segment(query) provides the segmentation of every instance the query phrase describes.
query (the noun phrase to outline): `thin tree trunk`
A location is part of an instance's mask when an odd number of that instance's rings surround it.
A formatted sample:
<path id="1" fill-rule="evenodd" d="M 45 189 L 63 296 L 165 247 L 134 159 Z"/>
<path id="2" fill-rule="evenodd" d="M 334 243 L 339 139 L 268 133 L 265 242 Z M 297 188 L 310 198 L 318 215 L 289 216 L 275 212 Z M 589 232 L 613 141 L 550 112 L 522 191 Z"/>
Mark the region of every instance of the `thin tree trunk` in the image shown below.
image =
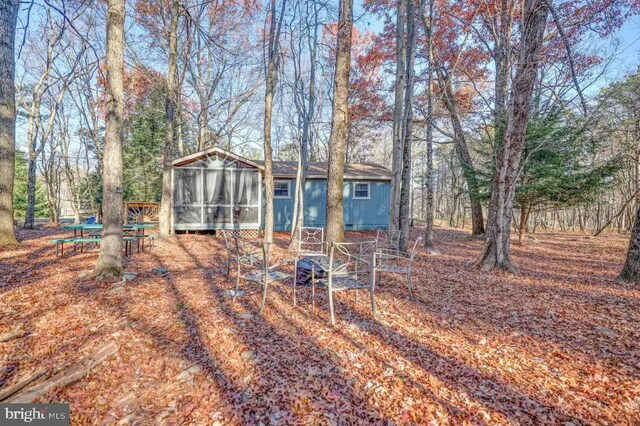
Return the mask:
<path id="1" fill-rule="evenodd" d="M 268 45 L 268 59 L 266 73 L 266 82 L 264 118 L 263 128 L 264 146 L 264 173 L 265 195 L 266 201 L 265 214 L 264 237 L 265 241 L 273 241 L 274 211 L 273 207 L 274 193 L 273 168 L 273 156 L 271 138 L 272 111 L 277 75 L 279 39 L 286 4 L 286 0 L 283 0 L 282 7 L 279 18 L 276 21 L 276 0 L 271 0 L 271 18 Z"/>
<path id="2" fill-rule="evenodd" d="M 494 115 L 495 138 L 494 142 L 497 150 L 498 145 L 503 141 L 506 124 L 506 119 L 505 114 L 507 99 L 507 90 L 509 79 L 509 71 L 511 63 L 511 42 L 514 7 L 514 3 L 507 0 L 501 0 L 500 15 L 500 26 L 499 33 L 496 38 L 496 45 L 494 51 L 495 70 L 496 68 L 494 86 L 495 90 Z"/>
<path id="3" fill-rule="evenodd" d="M 171 180 L 172 158 L 175 139 L 175 123 L 177 91 L 176 89 L 177 71 L 177 37 L 179 13 L 179 5 L 178 1 L 174 0 L 171 5 L 171 18 L 169 32 L 169 45 L 168 58 L 169 66 L 166 85 L 167 85 L 167 91 L 165 103 L 165 124 L 166 130 L 163 154 L 162 193 L 159 221 L 159 236 L 164 239 L 168 238 L 171 230 L 171 214 L 172 195 Z"/>
<path id="4" fill-rule="evenodd" d="M 518 232 L 518 243 L 522 245 L 522 241 L 525 230 L 527 215 L 526 210 L 526 206 L 523 202 L 520 208 L 520 216 Z"/>
<path id="5" fill-rule="evenodd" d="M 314 13 L 313 18 L 314 24 L 309 56 L 310 63 L 309 84 L 309 97 L 306 114 L 303 111 L 303 123 L 298 178 L 296 182 L 296 219 L 292 229 L 291 240 L 289 248 L 294 249 L 299 238 L 300 229 L 304 226 L 304 194 L 308 169 L 309 157 L 309 149 L 311 134 L 311 122 L 313 118 L 315 110 L 316 90 L 316 66 L 318 42 L 318 17 L 317 2 L 313 0 Z"/>
<path id="6" fill-rule="evenodd" d="M 390 194 L 389 227 L 391 231 L 396 231 L 400 225 L 400 205 L 402 178 L 403 162 L 403 114 L 406 66 L 405 65 L 406 56 L 405 33 L 406 11 L 406 0 L 398 0 L 396 22 L 396 65 L 393 133 L 392 160 L 392 176 Z"/>
<path id="7" fill-rule="evenodd" d="M 0 246 L 16 243 L 13 215 L 13 193 L 15 162 L 15 123 L 16 117 L 15 94 L 15 34 L 19 4 L 18 0 L 0 1 L 0 171 L 0 230 Z"/>
<path id="8" fill-rule="evenodd" d="M 626 260 L 622 270 L 617 279 L 621 281 L 636 282 L 640 282 L 640 205 L 639 203 L 637 210 L 634 227 L 633 227 Z"/>
<path id="9" fill-rule="evenodd" d="M 27 207 L 25 215 L 25 219 L 24 228 L 29 229 L 33 229 L 35 224 L 36 182 L 36 154 L 30 152 L 28 160 L 28 168 L 27 191 Z"/>
<path id="10" fill-rule="evenodd" d="M 469 149 L 463 127 L 459 117 L 451 84 L 451 80 L 450 76 L 445 74 L 444 70 L 438 65 L 436 69 L 439 80 L 443 88 L 443 100 L 449 113 L 454 133 L 454 142 L 457 155 L 467 184 L 470 201 L 472 221 L 472 235 L 481 235 L 485 233 L 482 207 L 478 198 L 479 194 L 479 185 L 477 175 Z"/>
<path id="11" fill-rule="evenodd" d="M 329 155 L 327 199 L 326 207 L 327 213 L 326 223 L 327 227 L 326 239 L 327 243 L 344 241 L 343 192 L 343 178 L 348 126 L 348 97 L 353 21 L 353 0 L 340 0 L 335 72 L 334 77 L 331 133 L 329 143 Z"/>
<path id="12" fill-rule="evenodd" d="M 640 196 L 640 187 L 631 197 L 627 199 L 620 210 L 614 215 L 602 226 L 594 233 L 594 236 L 598 236 L 610 225 L 613 220 L 622 215 L 622 213 L 626 210 L 628 205 L 635 199 L 636 199 L 639 194 Z"/>
<path id="13" fill-rule="evenodd" d="M 427 44 L 428 70 L 426 86 L 427 107 L 426 128 L 426 165 L 427 169 L 426 184 L 426 195 L 424 245 L 427 248 L 433 248 L 434 244 L 434 234 L 433 232 L 434 220 L 433 153 L 433 52 L 433 24 L 434 0 L 429 0 L 429 8 L 428 17 L 424 20 L 427 34 Z"/>
<path id="14" fill-rule="evenodd" d="M 113 279 L 122 277 L 122 254 L 123 232 L 122 203 L 123 199 L 122 176 L 123 106 L 123 63 L 125 0 L 109 0 L 107 16 L 107 50 L 106 54 L 107 70 L 107 86 L 105 104 L 105 136 L 103 178 L 103 226 L 99 257 L 94 272 L 97 279 Z"/>
<path id="15" fill-rule="evenodd" d="M 536 78 L 540 52 L 547 20 L 548 4 L 545 0 L 525 0 L 523 16 L 520 56 L 513 84 L 508 121 L 504 141 L 497 154 L 495 175 L 493 181 L 485 246 L 475 264 L 485 270 L 497 268 L 513 270 L 509 255 L 511 215 L 521 156 L 524 146 L 524 138 L 530 110 L 533 90 Z"/>
<path id="16" fill-rule="evenodd" d="M 406 60 L 406 83 L 404 103 L 404 115 L 402 125 L 404 129 L 403 140 L 403 164 L 401 182 L 399 221 L 401 233 L 399 242 L 401 250 L 406 251 L 408 244 L 411 209 L 411 173 L 412 153 L 413 131 L 413 109 L 414 77 L 415 73 L 414 66 L 416 40 L 415 21 L 416 10 L 413 0 L 407 0 L 407 37 Z M 418 12 L 421 16 L 424 0 L 421 0 Z"/>

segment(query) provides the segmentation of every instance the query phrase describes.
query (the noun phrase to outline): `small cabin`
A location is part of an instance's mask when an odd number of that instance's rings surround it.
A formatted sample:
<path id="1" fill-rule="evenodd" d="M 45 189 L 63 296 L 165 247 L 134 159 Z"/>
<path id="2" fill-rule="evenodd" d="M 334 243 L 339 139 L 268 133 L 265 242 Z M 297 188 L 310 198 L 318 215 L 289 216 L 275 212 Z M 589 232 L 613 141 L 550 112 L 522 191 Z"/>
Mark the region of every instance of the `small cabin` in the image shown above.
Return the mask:
<path id="1" fill-rule="evenodd" d="M 172 229 L 176 231 L 230 229 L 260 229 L 263 225 L 265 200 L 263 180 L 264 166 L 262 161 L 254 161 L 216 147 L 174 160 L 172 164 Z M 383 166 L 370 163 L 345 164 L 344 183 L 344 221 L 346 230 L 388 229 L 391 172 Z M 285 231 L 292 228 L 298 162 L 292 161 L 273 161 L 274 187 L 274 229 Z M 326 225 L 327 162 L 309 162 L 304 194 L 304 226 L 322 227 Z"/>

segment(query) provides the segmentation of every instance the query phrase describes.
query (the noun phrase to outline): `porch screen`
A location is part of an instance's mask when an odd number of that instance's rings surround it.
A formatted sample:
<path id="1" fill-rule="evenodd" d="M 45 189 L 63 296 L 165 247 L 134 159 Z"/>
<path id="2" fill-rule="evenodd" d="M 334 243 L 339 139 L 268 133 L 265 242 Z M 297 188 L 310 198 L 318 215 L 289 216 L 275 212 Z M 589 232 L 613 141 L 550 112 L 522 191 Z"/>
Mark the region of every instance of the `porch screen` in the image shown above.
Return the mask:
<path id="1" fill-rule="evenodd" d="M 210 228 L 229 228 L 236 224 L 241 224 L 259 227 L 260 209 L 260 185 L 259 172 L 254 169 L 238 167 L 227 163 L 222 168 L 202 167 L 174 168 L 174 225 L 179 226 L 183 224 L 190 228 Z"/>
<path id="2" fill-rule="evenodd" d="M 202 170 L 198 169 L 175 169 L 174 176 L 174 219 L 175 223 L 192 224 L 198 224 L 202 223 L 202 178 L 201 180 Z"/>

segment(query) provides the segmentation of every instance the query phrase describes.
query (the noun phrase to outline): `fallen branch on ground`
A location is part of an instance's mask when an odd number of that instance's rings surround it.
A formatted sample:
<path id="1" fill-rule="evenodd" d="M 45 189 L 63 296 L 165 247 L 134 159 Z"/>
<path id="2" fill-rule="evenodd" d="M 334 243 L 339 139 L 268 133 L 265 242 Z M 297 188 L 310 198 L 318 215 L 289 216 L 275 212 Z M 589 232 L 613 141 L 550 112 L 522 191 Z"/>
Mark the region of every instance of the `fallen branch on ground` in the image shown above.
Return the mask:
<path id="1" fill-rule="evenodd" d="M 27 377 L 21 380 L 17 383 L 7 388 L 0 391 L 0 402 L 1 402 L 15 394 L 33 382 L 37 380 L 46 375 L 50 374 L 48 370 L 42 369 L 31 374 L 27 375 Z"/>
<path id="2" fill-rule="evenodd" d="M 119 348 L 115 342 L 110 342 L 99 349 L 91 355 L 83 359 L 77 364 L 68 368 L 44 382 L 34 386 L 28 389 L 24 392 L 8 399 L 7 402 L 14 403 L 31 403 L 55 387 L 61 387 L 66 386 L 78 380 L 86 375 L 96 366 L 100 364 L 110 356 L 117 352 Z"/>

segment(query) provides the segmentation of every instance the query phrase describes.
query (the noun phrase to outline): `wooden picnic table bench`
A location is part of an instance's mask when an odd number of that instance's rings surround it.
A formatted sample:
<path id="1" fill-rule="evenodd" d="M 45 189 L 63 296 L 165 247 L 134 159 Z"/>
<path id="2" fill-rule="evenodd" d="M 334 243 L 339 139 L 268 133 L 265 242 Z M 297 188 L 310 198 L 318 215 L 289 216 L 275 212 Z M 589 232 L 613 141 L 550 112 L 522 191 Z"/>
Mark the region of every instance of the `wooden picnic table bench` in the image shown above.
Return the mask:
<path id="1" fill-rule="evenodd" d="M 74 243 L 74 251 L 76 251 L 76 245 L 81 243 L 81 254 L 83 251 L 83 243 L 92 243 L 97 245 L 98 247 L 102 240 L 102 237 L 77 237 L 73 238 L 59 238 L 53 239 L 50 241 L 56 244 L 56 256 L 59 257 L 64 256 L 64 243 Z M 138 237 L 128 236 L 124 236 L 123 241 L 125 244 L 125 256 L 131 256 L 133 249 L 132 251 L 133 242 L 138 242 Z"/>

